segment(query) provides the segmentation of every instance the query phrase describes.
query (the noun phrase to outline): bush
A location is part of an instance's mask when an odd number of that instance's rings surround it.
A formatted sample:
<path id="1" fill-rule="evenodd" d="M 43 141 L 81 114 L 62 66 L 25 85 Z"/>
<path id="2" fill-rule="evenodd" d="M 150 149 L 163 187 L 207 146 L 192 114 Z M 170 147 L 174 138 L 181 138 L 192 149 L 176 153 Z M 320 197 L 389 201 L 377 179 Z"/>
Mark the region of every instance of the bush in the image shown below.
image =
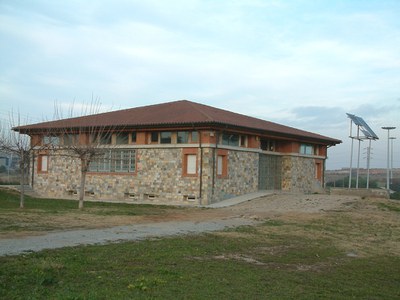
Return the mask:
<path id="1" fill-rule="evenodd" d="M 341 179 L 339 179 L 333 182 L 329 182 L 325 185 L 328 187 L 348 187 L 349 181 L 349 176 L 346 177 Z M 367 178 L 365 177 L 359 177 L 359 182 L 358 187 L 361 188 L 366 188 L 367 184 Z M 378 188 L 378 182 L 374 180 L 370 180 L 369 183 L 369 188 Z M 357 187 L 356 186 L 356 178 L 352 177 L 351 186 L 353 188 Z"/>
<path id="2" fill-rule="evenodd" d="M 392 193 L 390 196 L 390 199 L 396 200 L 400 200 L 400 192 L 394 192 L 396 193 Z"/>

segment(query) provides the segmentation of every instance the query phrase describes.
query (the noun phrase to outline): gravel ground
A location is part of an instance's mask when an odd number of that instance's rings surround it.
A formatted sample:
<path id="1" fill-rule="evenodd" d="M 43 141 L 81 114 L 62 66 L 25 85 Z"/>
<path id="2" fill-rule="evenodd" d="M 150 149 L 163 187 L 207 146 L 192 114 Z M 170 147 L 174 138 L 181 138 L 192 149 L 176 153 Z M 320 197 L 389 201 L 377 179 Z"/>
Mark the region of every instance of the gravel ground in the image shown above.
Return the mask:
<path id="1" fill-rule="evenodd" d="M 197 234 L 201 233 L 221 230 L 230 227 L 255 224 L 255 220 L 240 218 L 227 219 L 201 222 L 187 221 L 177 221 L 121 226 L 103 229 L 73 230 L 75 231 L 55 232 L 40 236 L 32 236 L 15 239 L 2 239 L 0 246 L 0 256 L 9 255 L 15 255 L 30 252 L 35 252 L 47 249 L 53 249 L 72 246 L 96 244 L 104 244 L 121 241 L 130 241 L 169 236 L 187 234 Z"/>

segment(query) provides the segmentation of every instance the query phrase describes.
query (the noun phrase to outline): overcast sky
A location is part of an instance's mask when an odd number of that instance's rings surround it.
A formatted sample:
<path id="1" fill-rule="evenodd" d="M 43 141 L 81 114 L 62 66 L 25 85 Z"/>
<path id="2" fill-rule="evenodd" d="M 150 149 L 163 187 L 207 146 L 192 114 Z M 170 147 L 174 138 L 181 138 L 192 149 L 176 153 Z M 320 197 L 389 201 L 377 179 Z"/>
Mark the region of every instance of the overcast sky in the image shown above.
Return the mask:
<path id="1" fill-rule="evenodd" d="M 103 110 L 127 108 L 184 99 L 193 101 L 295 127 L 343 140 L 343 144 L 329 149 L 328 169 L 336 169 L 349 166 L 350 155 L 349 122 L 346 112 L 362 117 L 381 139 L 373 143 L 372 167 L 386 167 L 387 131 L 382 130 L 380 126 L 398 126 L 391 134 L 398 139 L 394 141 L 394 167 L 400 166 L 400 1 L 374 0 L 351 1 L 315 0 L 270 1 L 254 0 L 184 0 L 180 1 L 118 0 L 102 1 L 0 0 L 0 120 L 8 120 L 10 114 L 18 112 L 24 122 L 32 123 L 53 119 L 55 103 L 66 110 L 73 102 L 76 109 L 95 98 L 103 104 Z M 361 166 L 365 168 L 364 149 L 369 144 L 363 141 L 361 152 Z"/>

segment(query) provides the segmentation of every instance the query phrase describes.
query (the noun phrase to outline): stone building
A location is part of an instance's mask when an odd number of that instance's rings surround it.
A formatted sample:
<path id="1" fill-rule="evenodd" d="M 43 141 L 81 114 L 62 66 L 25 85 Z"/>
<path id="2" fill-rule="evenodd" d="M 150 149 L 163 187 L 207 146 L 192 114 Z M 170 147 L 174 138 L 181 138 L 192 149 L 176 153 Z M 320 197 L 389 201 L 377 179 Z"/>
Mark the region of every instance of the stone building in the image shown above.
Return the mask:
<path id="1" fill-rule="evenodd" d="M 262 190 L 280 190 L 302 192 L 311 192 L 323 185 L 327 148 L 342 142 L 332 138 L 186 100 L 172 102 L 36 124 L 18 127 L 13 129 L 31 137 L 31 142 L 36 145 L 38 150 L 34 157 L 32 180 L 33 188 L 37 193 L 50 197 L 75 197 L 80 184 L 80 161 L 67 153 L 70 146 L 83 147 L 96 137 L 99 142 L 96 150 L 102 152 L 91 161 L 86 178 L 85 192 L 87 196 L 96 199 L 119 200 L 173 204 L 209 204 L 232 197 Z"/>

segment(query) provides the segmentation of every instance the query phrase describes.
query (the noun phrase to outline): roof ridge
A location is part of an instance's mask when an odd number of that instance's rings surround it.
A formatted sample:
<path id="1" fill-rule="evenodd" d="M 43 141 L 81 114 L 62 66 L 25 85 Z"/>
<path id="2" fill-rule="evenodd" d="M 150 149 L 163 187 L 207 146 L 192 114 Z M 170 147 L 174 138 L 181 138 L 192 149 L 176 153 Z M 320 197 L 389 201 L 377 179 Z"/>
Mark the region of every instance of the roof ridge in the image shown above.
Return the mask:
<path id="1" fill-rule="evenodd" d="M 200 107 L 205 106 L 207 107 L 207 105 L 205 105 L 198 103 L 187 100 L 182 100 L 185 101 L 191 106 L 191 107 L 204 116 L 209 120 L 207 121 L 215 121 L 210 115 L 203 111 Z"/>

